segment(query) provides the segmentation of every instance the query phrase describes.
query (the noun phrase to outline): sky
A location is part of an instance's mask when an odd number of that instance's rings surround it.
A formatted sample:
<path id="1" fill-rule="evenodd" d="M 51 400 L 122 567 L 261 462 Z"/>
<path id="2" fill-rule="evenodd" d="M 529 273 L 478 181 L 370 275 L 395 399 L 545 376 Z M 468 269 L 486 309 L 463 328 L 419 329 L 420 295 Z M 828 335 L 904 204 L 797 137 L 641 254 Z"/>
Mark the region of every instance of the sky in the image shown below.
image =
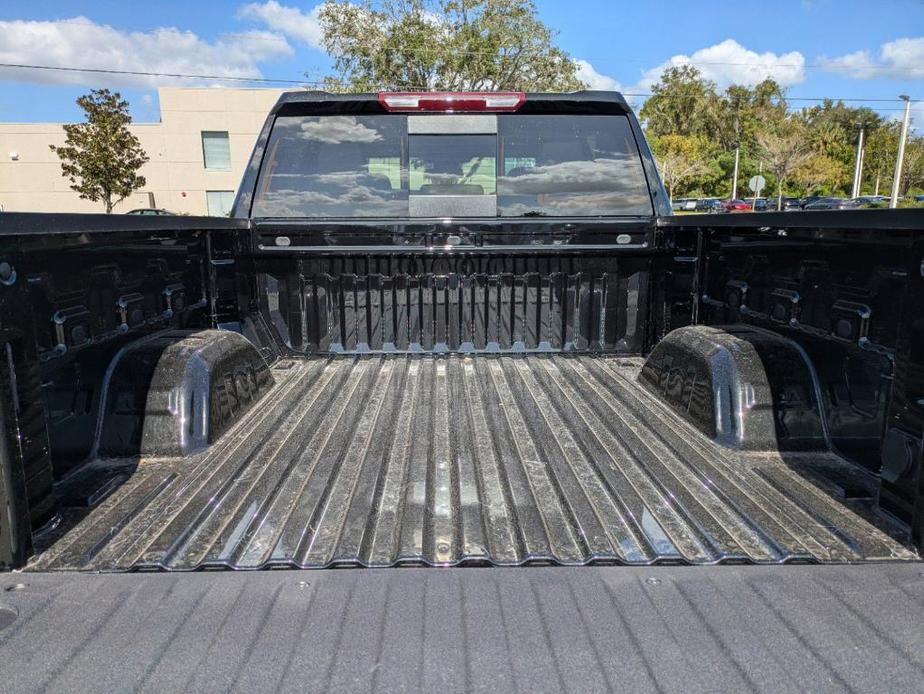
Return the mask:
<path id="1" fill-rule="evenodd" d="M 851 99 L 850 105 L 869 105 L 888 117 L 901 117 L 900 93 L 913 97 L 915 123 L 924 131 L 924 0 L 776 0 L 772 3 L 747 0 L 535 0 L 541 20 L 557 31 L 556 42 L 580 63 L 582 78 L 594 88 L 617 89 L 629 95 L 646 94 L 666 65 L 692 63 L 722 88 L 730 83 L 753 84 L 770 75 L 784 86 L 794 106 L 810 105 L 817 98 Z M 315 1 L 281 0 L 155 0 L 151 2 L 116 0 L 1 0 L 0 5 L 0 63 L 224 77 L 224 81 L 168 77 L 121 75 L 0 67 L 0 122 L 76 121 L 81 115 L 73 100 L 89 88 L 103 86 L 119 90 L 130 101 L 136 122 L 158 120 L 157 86 L 296 86 L 281 82 L 270 84 L 226 79 L 317 80 L 330 72 L 331 61 L 321 48 Z M 645 97 L 629 97 L 637 105 Z"/>

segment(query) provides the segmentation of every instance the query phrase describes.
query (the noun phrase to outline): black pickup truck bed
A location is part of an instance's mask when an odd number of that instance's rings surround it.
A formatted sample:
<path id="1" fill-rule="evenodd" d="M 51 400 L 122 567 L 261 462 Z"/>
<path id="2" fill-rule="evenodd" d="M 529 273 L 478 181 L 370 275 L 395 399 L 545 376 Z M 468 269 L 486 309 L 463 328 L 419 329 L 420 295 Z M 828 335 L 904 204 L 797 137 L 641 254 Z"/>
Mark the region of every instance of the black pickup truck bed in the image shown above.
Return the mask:
<path id="1" fill-rule="evenodd" d="M 304 93 L 285 96 L 267 119 L 230 219 L 10 214 L 0 218 L 0 567 L 18 571 L 0 581 L 0 679 L 10 690 L 229 689 L 654 690 L 921 690 L 921 548 L 924 544 L 924 220 L 917 210 L 781 213 L 672 217 L 643 133 L 620 95 L 520 95 L 517 114 L 396 113 L 380 96 Z M 532 568 L 332 571 L 341 566 L 493 566 Z M 314 571 L 193 571 L 309 567 Z"/>
<path id="2" fill-rule="evenodd" d="M 743 453 L 720 448 L 663 405 L 635 381 L 642 360 L 636 358 L 556 356 L 417 356 L 312 358 L 282 361 L 273 369 L 277 384 L 240 424 L 204 454 L 184 458 L 142 459 L 123 486 L 32 562 L 31 569 L 118 570 L 148 568 L 187 570 L 210 566 L 238 568 L 480 564 L 584 564 L 848 562 L 913 558 L 913 552 L 863 518 L 874 493 L 874 482 L 831 453 Z M 99 459 L 70 483 L 113 473 L 126 463 Z"/>

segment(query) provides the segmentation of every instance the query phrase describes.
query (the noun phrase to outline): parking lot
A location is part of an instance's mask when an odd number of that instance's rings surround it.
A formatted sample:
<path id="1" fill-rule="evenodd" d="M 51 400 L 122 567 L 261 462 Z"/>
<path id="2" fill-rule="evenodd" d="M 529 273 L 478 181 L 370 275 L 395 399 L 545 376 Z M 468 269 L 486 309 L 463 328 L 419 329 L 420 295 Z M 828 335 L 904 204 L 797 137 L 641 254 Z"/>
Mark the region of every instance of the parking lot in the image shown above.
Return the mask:
<path id="1" fill-rule="evenodd" d="M 817 210 L 887 209 L 889 205 L 889 197 L 881 195 L 870 195 L 856 198 L 844 198 L 821 196 L 811 196 L 803 198 L 788 196 L 768 198 L 764 197 L 729 199 L 710 197 L 694 197 L 676 198 L 670 201 L 674 214 L 752 212 Z M 902 198 L 899 202 L 899 207 L 924 207 L 924 195 L 915 195 Z"/>

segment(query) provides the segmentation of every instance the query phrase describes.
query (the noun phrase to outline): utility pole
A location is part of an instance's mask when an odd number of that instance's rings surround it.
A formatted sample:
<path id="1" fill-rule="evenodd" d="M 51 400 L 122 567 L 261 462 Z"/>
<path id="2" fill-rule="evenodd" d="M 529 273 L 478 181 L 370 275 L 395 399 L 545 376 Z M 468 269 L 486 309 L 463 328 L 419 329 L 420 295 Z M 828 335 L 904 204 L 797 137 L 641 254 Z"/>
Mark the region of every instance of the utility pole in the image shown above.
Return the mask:
<path id="1" fill-rule="evenodd" d="M 737 194 L 738 176 L 739 168 L 740 146 L 741 144 L 737 144 L 735 152 L 734 170 L 733 177 L 733 183 L 731 197 L 732 200 L 737 200 Z"/>
<path id="2" fill-rule="evenodd" d="M 862 195 L 862 181 L 863 171 L 865 164 L 865 146 L 860 154 L 860 168 L 858 177 L 857 182 L 857 196 Z"/>
<path id="3" fill-rule="evenodd" d="M 863 145 L 864 139 L 864 128 L 861 126 L 858 139 L 854 174 L 851 198 L 857 198 L 860 193 L 860 180 L 862 173 Z"/>
<path id="4" fill-rule="evenodd" d="M 899 142 L 895 169 L 892 186 L 890 208 L 896 208 L 898 204 L 901 174 L 902 170 L 905 145 L 910 121 L 910 112 L 911 104 L 910 97 L 906 95 L 900 95 L 900 97 L 905 103 L 905 108 L 902 129 Z"/>

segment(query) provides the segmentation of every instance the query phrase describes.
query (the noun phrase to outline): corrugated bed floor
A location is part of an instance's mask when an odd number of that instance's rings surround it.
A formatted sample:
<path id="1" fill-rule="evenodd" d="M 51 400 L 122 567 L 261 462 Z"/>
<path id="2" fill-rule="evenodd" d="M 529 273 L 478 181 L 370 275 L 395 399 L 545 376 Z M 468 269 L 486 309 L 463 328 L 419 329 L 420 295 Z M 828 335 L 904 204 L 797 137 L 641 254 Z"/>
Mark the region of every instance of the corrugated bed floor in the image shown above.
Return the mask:
<path id="1" fill-rule="evenodd" d="M 236 568 L 485 564 L 497 565 L 614 563 L 825 562 L 912 559 L 917 555 L 796 471 L 812 469 L 812 456 L 784 461 L 776 454 L 739 454 L 718 448 L 635 384 L 639 360 L 610 357 L 542 356 L 370 356 L 290 361 L 275 369 L 278 385 L 207 453 L 185 459 L 141 461 L 129 479 L 34 561 L 32 569 L 121 570 L 135 568 L 192 569 L 213 566 Z M 837 458 L 814 455 L 821 468 L 836 467 Z M 98 461 L 98 470 L 118 463 Z"/>

